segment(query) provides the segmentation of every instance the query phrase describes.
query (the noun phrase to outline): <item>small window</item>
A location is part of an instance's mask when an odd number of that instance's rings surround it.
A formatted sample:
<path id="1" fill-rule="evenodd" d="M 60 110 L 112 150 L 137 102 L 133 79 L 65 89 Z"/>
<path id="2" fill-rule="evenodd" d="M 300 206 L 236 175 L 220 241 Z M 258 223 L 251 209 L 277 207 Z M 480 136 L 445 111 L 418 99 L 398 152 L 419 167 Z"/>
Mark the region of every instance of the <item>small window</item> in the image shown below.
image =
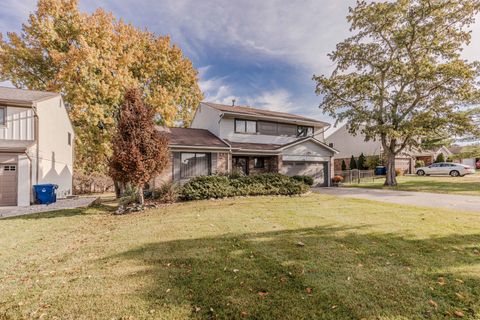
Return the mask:
<path id="1" fill-rule="evenodd" d="M 303 137 L 312 136 L 314 132 L 314 131 L 313 127 L 305 126 L 297 126 L 297 136 L 299 137 Z"/>
<path id="2" fill-rule="evenodd" d="M 254 157 L 254 168 L 265 168 L 265 159 L 260 157 L 256 157 L 255 159 Z"/>
<path id="3" fill-rule="evenodd" d="M 235 132 L 238 133 L 256 133 L 257 131 L 257 123 L 256 121 L 246 120 L 235 119 Z"/>
<path id="4" fill-rule="evenodd" d="M 199 176 L 210 175 L 210 154 L 202 153 L 181 153 L 180 160 L 181 160 L 180 167 L 180 175 L 181 179 L 185 179 L 194 177 Z"/>
<path id="5" fill-rule="evenodd" d="M 68 139 L 67 137 L 68 141 L 68 145 L 71 146 L 72 141 L 70 140 L 72 140 L 72 136 L 70 132 L 68 134 Z"/>
<path id="6" fill-rule="evenodd" d="M 6 123 L 6 108 L 4 107 L 0 107 L 0 125 L 5 125 Z"/>
<path id="7" fill-rule="evenodd" d="M 4 165 L 4 169 L 5 173 L 7 171 L 12 172 L 16 171 L 16 165 Z"/>

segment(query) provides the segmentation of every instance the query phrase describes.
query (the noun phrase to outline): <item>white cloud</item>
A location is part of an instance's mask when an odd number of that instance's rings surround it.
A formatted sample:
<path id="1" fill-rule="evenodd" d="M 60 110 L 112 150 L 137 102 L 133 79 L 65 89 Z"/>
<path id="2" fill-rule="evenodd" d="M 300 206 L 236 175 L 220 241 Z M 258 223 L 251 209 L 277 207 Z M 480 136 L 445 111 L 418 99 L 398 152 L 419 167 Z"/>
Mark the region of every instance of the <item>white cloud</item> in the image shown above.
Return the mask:
<path id="1" fill-rule="evenodd" d="M 281 89 L 276 90 L 262 92 L 259 96 L 251 97 L 246 98 L 247 105 L 253 106 L 264 109 L 272 111 L 277 111 L 290 113 L 295 112 L 298 108 L 292 100 L 291 94 L 287 90 Z"/>

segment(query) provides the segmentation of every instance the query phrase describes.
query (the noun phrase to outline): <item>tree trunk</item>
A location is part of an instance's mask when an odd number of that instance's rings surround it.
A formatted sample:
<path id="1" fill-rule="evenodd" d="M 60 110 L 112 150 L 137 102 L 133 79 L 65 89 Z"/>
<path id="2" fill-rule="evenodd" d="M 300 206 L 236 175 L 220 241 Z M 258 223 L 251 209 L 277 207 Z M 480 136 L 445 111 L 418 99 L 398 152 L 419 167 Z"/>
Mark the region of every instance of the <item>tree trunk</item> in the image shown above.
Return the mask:
<path id="1" fill-rule="evenodd" d="M 117 199 L 118 199 L 122 196 L 122 192 L 120 184 L 118 181 L 114 181 L 114 187 L 116 198 Z"/>
<path id="2" fill-rule="evenodd" d="M 395 168 L 395 161 L 396 155 L 391 153 L 388 153 L 387 158 L 387 165 L 386 180 L 384 184 L 386 186 L 396 186 L 397 184 Z"/>
<path id="3" fill-rule="evenodd" d="M 139 187 L 137 188 L 138 192 L 138 203 L 143 206 L 144 204 L 144 198 L 143 187 Z"/>

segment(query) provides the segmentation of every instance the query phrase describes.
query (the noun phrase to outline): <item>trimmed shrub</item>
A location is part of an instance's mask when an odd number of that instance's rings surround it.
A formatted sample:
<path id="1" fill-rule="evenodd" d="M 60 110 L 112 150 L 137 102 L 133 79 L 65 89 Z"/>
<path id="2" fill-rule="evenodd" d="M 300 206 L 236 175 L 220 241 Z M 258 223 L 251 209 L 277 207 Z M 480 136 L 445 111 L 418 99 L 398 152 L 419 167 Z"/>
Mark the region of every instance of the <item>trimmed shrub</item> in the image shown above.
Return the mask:
<path id="1" fill-rule="evenodd" d="M 435 161 L 436 163 L 445 162 L 445 158 L 443 154 L 441 152 L 437 157 Z"/>
<path id="2" fill-rule="evenodd" d="M 345 161 L 343 158 L 341 165 L 341 169 L 342 171 L 346 171 L 347 170 L 347 166 Z"/>
<path id="3" fill-rule="evenodd" d="M 314 181 L 313 177 L 304 175 L 296 175 L 292 177 L 292 178 L 298 181 L 302 182 L 307 185 L 310 186 L 312 186 L 314 183 Z"/>
<path id="4" fill-rule="evenodd" d="M 416 160 L 415 164 L 415 168 L 423 167 L 425 166 L 425 162 L 422 160 Z"/>
<path id="5" fill-rule="evenodd" d="M 153 193 L 153 198 L 158 201 L 162 203 L 173 203 L 177 201 L 179 199 L 181 190 L 179 186 L 180 185 L 175 184 L 171 182 L 163 183 L 160 187 L 155 189 Z"/>
<path id="6" fill-rule="evenodd" d="M 183 200 L 197 200 L 215 198 L 221 198 L 237 196 L 274 195 L 296 195 L 304 193 L 308 190 L 308 186 L 302 182 L 281 174 L 275 173 L 267 173 L 251 176 L 235 176 L 217 175 L 196 177 L 187 182 L 182 188 L 180 198 Z"/>
<path id="7" fill-rule="evenodd" d="M 396 176 L 402 176 L 404 175 L 404 171 L 402 169 L 396 168 L 398 169 L 395 169 Z"/>

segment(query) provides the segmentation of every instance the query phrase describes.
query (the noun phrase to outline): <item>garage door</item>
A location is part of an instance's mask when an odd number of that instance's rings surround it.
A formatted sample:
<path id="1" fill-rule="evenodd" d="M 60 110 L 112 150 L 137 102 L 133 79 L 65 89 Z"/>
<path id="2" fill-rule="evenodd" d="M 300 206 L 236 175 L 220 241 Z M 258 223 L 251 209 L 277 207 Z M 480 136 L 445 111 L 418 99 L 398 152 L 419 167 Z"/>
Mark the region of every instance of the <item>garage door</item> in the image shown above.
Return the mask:
<path id="1" fill-rule="evenodd" d="M 403 171 L 403 173 L 407 173 L 408 174 L 412 172 L 410 172 L 411 164 L 411 159 L 409 158 L 396 158 L 395 161 L 395 168 Z"/>
<path id="2" fill-rule="evenodd" d="M 17 203 L 17 164 L 0 164 L 0 206 L 15 206 Z"/>
<path id="3" fill-rule="evenodd" d="M 327 186 L 327 181 L 328 167 L 326 162 L 313 162 L 291 161 L 284 161 L 282 167 L 283 165 L 283 173 L 289 176 L 300 175 L 304 175 L 314 177 L 314 186 Z"/>

